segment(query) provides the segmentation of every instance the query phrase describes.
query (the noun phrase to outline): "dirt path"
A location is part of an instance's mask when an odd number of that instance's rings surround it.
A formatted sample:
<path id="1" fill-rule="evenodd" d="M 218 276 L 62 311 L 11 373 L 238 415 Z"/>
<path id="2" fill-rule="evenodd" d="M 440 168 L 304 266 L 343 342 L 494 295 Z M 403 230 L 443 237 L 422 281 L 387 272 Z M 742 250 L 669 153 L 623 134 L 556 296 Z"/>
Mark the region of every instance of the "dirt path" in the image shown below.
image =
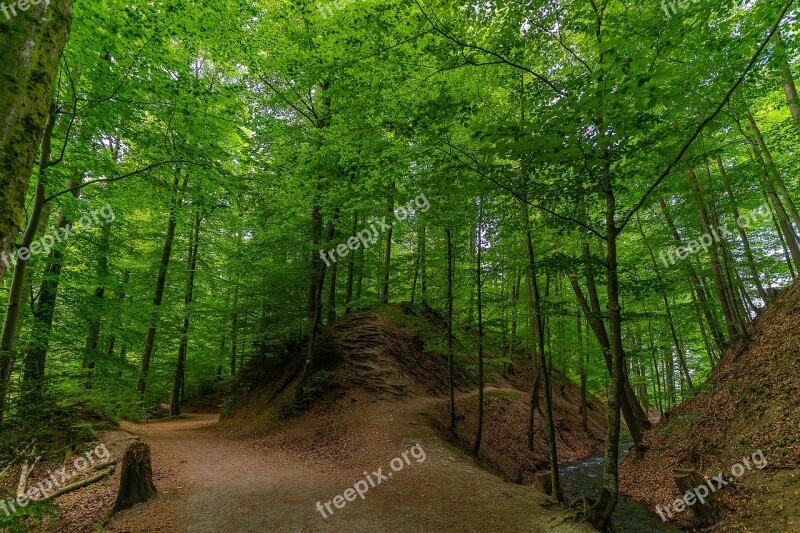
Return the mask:
<path id="1" fill-rule="evenodd" d="M 217 416 L 193 414 L 183 419 L 141 425 L 125 424 L 124 429 L 140 436 L 151 445 L 159 498 L 116 516 L 108 525 L 108 531 L 123 532 L 143 531 L 240 532 L 382 531 L 393 532 L 507 532 L 590 531 L 583 526 L 564 522 L 564 512 L 543 507 L 544 499 L 530 488 L 508 484 L 474 465 L 465 455 L 441 440 L 417 413 L 419 405 L 408 404 L 406 413 L 398 412 L 398 405 L 375 403 L 365 410 L 356 453 L 346 461 L 329 461 L 324 457 L 309 459 L 281 449 L 261 449 L 255 442 L 233 438 L 216 428 Z M 419 463 L 411 456 L 409 463 L 366 493 L 365 498 L 349 502 L 326 519 L 314 508 L 317 501 L 323 504 L 364 478 L 363 470 L 391 472 L 390 461 L 417 443 L 423 447 L 426 459 Z"/>

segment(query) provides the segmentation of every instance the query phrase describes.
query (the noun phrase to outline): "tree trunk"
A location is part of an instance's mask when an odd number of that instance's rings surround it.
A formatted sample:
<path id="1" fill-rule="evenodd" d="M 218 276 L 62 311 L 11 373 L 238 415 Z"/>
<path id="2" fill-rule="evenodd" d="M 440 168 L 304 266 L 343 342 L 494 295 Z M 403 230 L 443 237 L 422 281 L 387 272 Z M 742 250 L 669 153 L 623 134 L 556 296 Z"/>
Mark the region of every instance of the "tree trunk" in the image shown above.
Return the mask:
<path id="1" fill-rule="evenodd" d="M 348 258 L 347 281 L 345 299 L 345 313 L 348 314 L 351 312 L 351 305 L 353 298 L 353 292 L 355 269 L 355 260 L 356 254 L 351 253 Z M 354 214 L 351 237 L 355 237 L 358 230 L 357 226 L 358 222 L 358 213 Z"/>
<path id="2" fill-rule="evenodd" d="M 775 53 L 775 59 L 779 62 L 783 81 L 784 91 L 796 131 L 800 138 L 800 100 L 786 52 L 781 41 L 780 30 L 777 30 L 774 37 L 776 46 Z"/>
<path id="3" fill-rule="evenodd" d="M 659 290 L 664 304 L 667 321 L 682 371 L 689 389 L 693 389 L 691 377 L 686 361 L 686 355 L 678 339 L 673 317 L 665 285 L 658 266 L 654 252 L 648 240 L 640 221 L 637 215 L 637 221 L 639 229 L 650 256 Z"/>
<path id="4" fill-rule="evenodd" d="M 188 335 L 190 324 L 190 316 L 193 299 L 193 294 L 199 244 L 200 230 L 202 219 L 202 213 L 198 210 L 195 220 L 193 231 L 190 236 L 188 261 L 189 271 L 185 299 L 184 318 L 181 333 L 181 337 L 170 401 L 170 416 L 180 416 L 181 394 L 185 380 L 185 363 L 188 346 Z"/>
<path id="5" fill-rule="evenodd" d="M 305 362 L 304 362 L 295 393 L 295 410 L 302 411 L 306 409 L 307 405 L 307 399 L 305 395 L 305 389 L 311 376 L 311 372 L 313 364 L 316 345 L 322 318 L 322 296 L 325 273 L 325 266 L 320 262 L 319 270 L 317 274 L 315 285 L 317 292 L 314 296 L 315 310 L 310 331 Z"/>
<path id="6" fill-rule="evenodd" d="M 84 356 L 83 366 L 86 371 L 85 378 L 85 388 L 92 388 L 92 379 L 97 357 L 103 313 L 101 308 L 105 294 L 105 285 L 109 270 L 108 263 L 108 257 L 110 242 L 110 227 L 106 224 L 101 229 L 101 238 L 98 252 L 97 271 L 98 283 L 93 295 Z"/>
<path id="7" fill-rule="evenodd" d="M 587 386 L 588 377 L 587 373 L 589 361 L 588 354 L 585 350 L 582 327 L 582 317 L 578 313 L 576 320 L 576 328 L 580 362 L 581 401 L 580 412 L 581 416 L 582 428 L 585 432 L 588 431 L 588 417 Z"/>
<path id="8" fill-rule="evenodd" d="M 483 199 L 479 198 L 479 209 L 478 220 L 476 231 L 473 235 L 474 245 L 476 249 L 477 260 L 476 277 L 477 304 L 478 322 L 478 383 L 479 387 L 478 396 L 478 414 L 476 434 L 476 438 L 473 450 L 475 454 L 479 453 L 482 441 L 483 427 L 484 403 L 484 365 L 483 342 L 482 287 L 483 276 L 482 253 L 482 230 L 483 208 Z"/>
<path id="9" fill-rule="evenodd" d="M 0 337 L 0 431 L 2 427 L 6 399 L 16 356 L 16 342 L 22 298 L 23 289 L 25 284 L 27 266 L 30 256 L 29 251 L 37 231 L 45 204 L 45 187 L 47 180 L 47 171 L 50 164 L 50 160 L 52 133 L 55 123 L 55 108 L 52 107 L 45 124 L 38 167 L 38 173 L 33 202 L 28 223 L 25 229 L 14 269 L 14 273 L 9 293 L 8 304 Z"/>
<path id="10" fill-rule="evenodd" d="M 450 432 L 455 436 L 457 430 L 455 400 L 454 369 L 453 336 L 453 292 L 454 258 L 453 249 L 452 230 L 447 227 L 446 232 L 447 243 L 448 279 L 447 308 L 447 339 L 448 361 L 448 374 L 449 397 Z"/>
<path id="11" fill-rule="evenodd" d="M 160 308 L 163 297 L 177 222 L 177 210 L 182 201 L 183 190 L 187 184 L 185 179 L 179 190 L 179 177 L 177 173 L 173 180 L 172 189 L 177 194 L 170 208 L 167 230 L 158 273 L 153 301 L 153 310 L 151 314 L 150 321 L 145 340 L 145 344 L 140 366 L 140 373 L 137 384 L 137 391 L 143 396 L 145 391 L 155 340 L 158 322 L 160 318 Z"/>
<path id="12" fill-rule="evenodd" d="M 237 372 L 237 349 L 238 345 L 239 313 L 238 305 L 239 301 L 239 289 L 238 282 L 234 289 L 231 332 L 231 359 L 230 361 L 231 377 L 234 378 Z"/>
<path id="13" fill-rule="evenodd" d="M 121 283 L 118 287 L 115 295 L 117 302 L 118 310 L 122 305 L 126 298 L 125 286 L 128 284 L 131 272 L 127 269 L 123 274 Z M 107 345 L 107 349 L 106 353 L 109 358 L 113 357 L 117 339 L 116 334 L 112 333 Z M 126 362 L 126 345 L 123 341 L 120 351 L 120 361 L 124 363 Z"/>
<path id="14" fill-rule="evenodd" d="M 396 187 L 395 181 L 391 183 L 387 204 L 387 211 L 389 220 L 385 243 L 385 252 L 383 270 L 383 282 L 381 294 L 381 302 L 388 305 L 389 299 L 390 274 L 392 239 L 393 235 L 394 205 L 395 200 L 394 195 Z"/>
<path id="15" fill-rule="evenodd" d="M 733 339 L 744 336 L 744 332 L 739 329 L 736 317 L 736 310 L 730 300 L 723 275 L 720 260 L 716 229 L 712 230 L 712 224 L 703 195 L 700 189 L 696 174 L 692 169 L 687 169 L 687 178 L 695 200 L 704 234 L 714 237 L 709 247 L 711 268 L 715 287 L 727 328 L 729 337 Z"/>
<path id="16" fill-rule="evenodd" d="M 3 86 L 0 96 L 0 195 L 0 281 L 10 267 L 9 255 L 17 237 L 36 156 L 44 135 L 59 62 L 72 26 L 72 0 L 51 0 L 47 2 L 31 2 L 28 9 L 19 11 L 13 21 L 3 21 L 3 30 L 0 34 L 0 76 Z"/>
<path id="17" fill-rule="evenodd" d="M 710 329 L 719 353 L 722 354 L 724 349 L 725 339 L 716 318 L 713 313 L 702 287 L 700 280 L 691 263 L 685 262 L 686 271 L 691 283 L 695 287 L 702 310 Z M 663 198 L 659 198 L 659 203 L 668 226 L 672 233 L 673 240 L 680 245 L 683 244 L 683 240 L 670 214 L 666 203 Z"/>
<path id="18" fill-rule="evenodd" d="M 44 383 L 46 361 L 60 281 L 60 277 L 63 266 L 64 255 L 59 247 L 54 247 L 50 252 L 38 295 L 32 313 L 33 322 L 32 329 L 32 340 L 25 349 L 23 382 L 24 392 L 30 405 L 37 405 L 41 400 L 41 394 Z M 71 227 L 71 222 L 63 209 L 56 222 L 56 232 Z M 66 188 L 70 189 L 75 185 L 69 178 L 66 182 Z M 73 197 L 78 197 L 78 190 L 72 193 Z"/>
<path id="19" fill-rule="evenodd" d="M 725 168 L 720 155 L 717 153 L 716 160 L 718 168 L 723 179 L 723 182 L 730 205 L 732 215 L 737 223 L 736 225 L 743 244 L 745 258 L 751 275 L 751 279 L 759 295 L 765 303 L 769 301 L 766 291 L 761 281 L 747 233 L 743 225 L 738 223 L 740 219 L 740 215 L 728 174 Z"/>
<path id="20" fill-rule="evenodd" d="M 752 114 L 748 109 L 747 116 L 749 124 L 748 128 L 754 133 L 758 145 L 761 151 L 768 170 L 771 172 L 773 180 L 786 203 L 787 207 L 795 226 L 795 232 L 800 231 L 800 215 L 797 210 L 791 195 L 779 170 L 765 141 L 761 131 L 756 122 Z"/>

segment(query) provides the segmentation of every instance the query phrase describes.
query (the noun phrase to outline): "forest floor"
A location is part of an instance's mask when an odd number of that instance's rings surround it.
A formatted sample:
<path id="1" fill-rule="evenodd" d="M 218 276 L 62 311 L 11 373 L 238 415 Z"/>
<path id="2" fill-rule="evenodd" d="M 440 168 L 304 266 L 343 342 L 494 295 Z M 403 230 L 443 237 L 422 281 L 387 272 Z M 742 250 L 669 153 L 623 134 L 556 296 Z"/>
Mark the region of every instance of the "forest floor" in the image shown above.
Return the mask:
<path id="1" fill-rule="evenodd" d="M 745 468 L 742 477 L 731 476 L 732 481 L 718 493 L 724 518 L 712 531 L 743 533 L 777 533 L 800 531 L 800 404 L 800 366 L 797 361 L 800 332 L 797 327 L 800 310 L 800 283 L 783 291 L 777 301 L 750 327 L 751 340 L 731 347 L 706 384 L 697 388 L 695 396 L 671 411 L 668 417 L 646 434 L 645 445 L 649 448 L 643 459 L 624 462 L 620 471 L 621 491 L 650 506 L 669 504 L 679 496 L 671 475 L 676 468 L 692 468 L 711 478 L 721 472 L 727 475 L 755 453 L 762 453 L 768 464 L 765 468 Z M 676 515 L 676 523 L 685 527 L 691 526 L 692 512 Z"/>
<path id="2" fill-rule="evenodd" d="M 319 446 L 319 454 L 309 454 L 308 442 L 291 447 L 288 442 L 265 449 L 263 440 L 249 440 L 233 436 L 216 426 L 216 415 L 194 414 L 182 418 L 140 425 L 125 423 L 123 429 L 141 436 L 151 447 L 158 494 L 156 499 L 115 516 L 107 525 L 108 532 L 169 531 L 287 531 L 451 531 L 455 532 L 570 531 L 590 531 L 589 527 L 569 521 L 569 513 L 548 506 L 545 498 L 530 488 L 510 484 L 476 466 L 468 457 L 437 437 L 432 426 L 417 414 L 422 406 L 418 400 L 400 403 L 375 402 L 361 412 L 362 432 L 349 444 L 338 439 Z M 326 502 L 363 478 L 363 470 L 371 472 L 381 467 L 386 475 L 391 460 L 418 443 L 426 453 L 424 462 L 414 460 L 368 493 L 326 519 L 315 509 L 316 501 Z"/>
<path id="3" fill-rule="evenodd" d="M 451 442 L 447 435 L 446 358 L 425 348 L 441 344 L 442 320 L 434 314 L 411 315 L 399 305 L 378 312 L 356 312 L 338 321 L 332 332 L 339 355 L 320 355 L 319 375 L 327 377 L 313 386 L 317 389 L 306 413 L 294 415 L 294 385 L 275 388 L 270 383 L 281 383 L 280 374 L 267 367 L 262 371 L 273 380 L 243 394 L 230 416 L 220 424 L 216 415 L 202 414 L 142 424 L 123 423 L 120 437 L 108 433 L 101 436 L 108 441 L 136 434 L 152 447 L 154 478 L 160 494 L 153 501 L 117 515 L 105 525 L 110 532 L 165 531 L 276 531 L 501 532 L 557 532 L 592 531 L 587 525 L 573 522 L 571 512 L 550 504 L 546 497 L 521 483 L 530 483 L 533 471 L 547 458 L 541 415 L 537 421 L 537 453 L 528 452 L 526 444 L 527 410 L 532 372 L 520 361 L 515 377 L 488 376 L 484 446 L 477 460 L 470 451 L 477 402 L 474 385 L 465 375 L 456 375 L 459 440 Z M 560 433 L 559 447 L 561 461 L 579 459 L 602 450 L 603 412 L 600 402 L 590 398 L 588 433 L 580 429 L 579 389 L 567 381 L 556 387 L 555 414 Z M 411 458 L 403 468 L 359 498 L 324 518 L 315 504 L 329 502 L 379 468 L 388 476 L 391 461 L 419 445 L 424 452 L 424 462 Z M 60 523 L 63 531 L 82 532 L 105 520 L 114 498 L 95 496 L 106 504 L 67 513 Z M 94 490 L 109 490 L 118 474 Z"/>

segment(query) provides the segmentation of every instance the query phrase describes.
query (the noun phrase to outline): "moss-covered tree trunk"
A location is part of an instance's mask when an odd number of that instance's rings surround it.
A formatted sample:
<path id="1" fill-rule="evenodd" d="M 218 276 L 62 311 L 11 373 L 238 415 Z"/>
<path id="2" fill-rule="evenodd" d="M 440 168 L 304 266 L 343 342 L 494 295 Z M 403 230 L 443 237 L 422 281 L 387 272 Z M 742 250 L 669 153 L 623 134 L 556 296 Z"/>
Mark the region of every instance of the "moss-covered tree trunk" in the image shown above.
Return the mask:
<path id="1" fill-rule="evenodd" d="M 32 172 L 48 115 L 59 60 L 67 42 L 72 23 L 72 0 L 52 0 L 31 5 L 26 11 L 17 10 L 12 18 L 0 17 L 0 138 L 0 280 L 10 267 L 9 256 L 21 223 L 23 208 Z"/>

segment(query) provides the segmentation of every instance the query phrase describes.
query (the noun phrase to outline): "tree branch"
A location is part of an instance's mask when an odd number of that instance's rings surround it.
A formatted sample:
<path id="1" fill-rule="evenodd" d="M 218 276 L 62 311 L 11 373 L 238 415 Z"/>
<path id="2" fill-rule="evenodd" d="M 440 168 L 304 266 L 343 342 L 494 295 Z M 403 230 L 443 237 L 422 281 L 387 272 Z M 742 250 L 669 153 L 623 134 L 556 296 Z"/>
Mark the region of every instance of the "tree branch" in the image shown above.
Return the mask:
<path id="1" fill-rule="evenodd" d="M 123 179 L 147 172 L 148 171 L 161 166 L 171 164 L 184 164 L 205 167 L 205 165 L 186 160 L 168 160 L 152 164 L 148 166 L 126 174 L 112 178 L 102 178 L 88 181 L 49 196 L 45 200 L 46 203 L 58 197 L 81 189 L 89 185 L 100 183 L 107 183 L 119 181 Z"/>
<path id="2" fill-rule="evenodd" d="M 624 217 L 618 227 L 620 233 L 630 221 L 636 212 L 641 209 L 649 197 L 679 163 L 692 145 L 706 127 L 715 119 L 728 103 L 735 92 L 750 72 L 773 37 L 786 15 L 794 0 L 787 0 L 774 24 L 770 29 L 768 37 L 764 40 L 756 51 L 743 72 L 729 89 L 720 103 L 712 113 L 704 120 L 700 124 L 689 139 L 684 144 L 674 159 L 661 174 L 648 188 L 642 197 Z"/>

